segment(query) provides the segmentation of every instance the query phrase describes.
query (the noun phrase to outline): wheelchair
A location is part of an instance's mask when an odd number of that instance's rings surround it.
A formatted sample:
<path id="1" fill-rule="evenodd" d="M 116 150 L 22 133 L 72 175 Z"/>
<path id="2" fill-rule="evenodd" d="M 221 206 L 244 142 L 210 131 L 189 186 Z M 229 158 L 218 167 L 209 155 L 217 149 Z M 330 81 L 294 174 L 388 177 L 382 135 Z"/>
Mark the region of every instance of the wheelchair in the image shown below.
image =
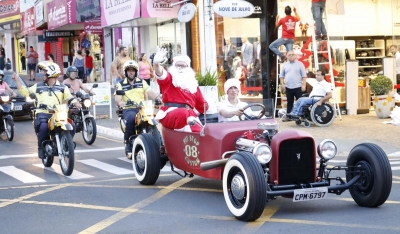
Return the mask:
<path id="1" fill-rule="evenodd" d="M 322 103 L 320 107 L 316 105 L 317 100 L 316 98 L 314 103 L 310 105 L 305 105 L 303 108 L 303 114 L 299 116 L 299 118 L 295 120 L 296 125 L 301 125 L 303 122 L 305 127 L 310 127 L 312 121 L 315 125 L 322 127 L 326 127 L 331 125 L 334 120 L 335 116 L 334 109 L 333 105 L 328 102 Z"/>

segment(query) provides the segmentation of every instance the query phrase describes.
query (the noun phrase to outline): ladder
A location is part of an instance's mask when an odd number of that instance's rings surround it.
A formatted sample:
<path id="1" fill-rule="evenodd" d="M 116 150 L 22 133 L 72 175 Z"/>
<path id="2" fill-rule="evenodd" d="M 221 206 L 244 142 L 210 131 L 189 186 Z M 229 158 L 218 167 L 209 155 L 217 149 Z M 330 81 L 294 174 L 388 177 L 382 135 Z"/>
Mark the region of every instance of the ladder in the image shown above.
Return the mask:
<path id="1" fill-rule="evenodd" d="M 334 77 L 332 62 L 332 57 L 329 40 L 329 36 L 327 36 L 327 40 L 323 40 L 319 41 L 316 40 L 315 28 L 315 24 L 311 24 L 314 25 L 311 27 L 312 35 L 312 47 L 314 60 L 314 64 L 315 74 L 317 70 L 321 70 L 321 65 L 325 67 L 325 69 L 327 64 L 329 67 L 329 74 L 326 74 L 326 76 L 329 75 L 332 87 L 333 105 L 334 113 L 335 113 L 334 117 L 337 117 L 338 114 L 341 121 L 343 119 L 342 118 L 338 101 L 337 97 L 335 84 Z M 327 33 L 328 31 L 329 33 L 328 28 L 327 18 L 326 7 L 325 8 L 324 15 L 326 16 L 322 18 L 324 22 Z M 322 56 L 328 60 L 329 61 L 320 62 L 319 60 L 319 56 L 317 55 L 324 55 Z M 322 48 L 326 48 L 326 50 L 320 51 L 319 48 Z M 326 57 L 327 54 L 327 59 Z"/>

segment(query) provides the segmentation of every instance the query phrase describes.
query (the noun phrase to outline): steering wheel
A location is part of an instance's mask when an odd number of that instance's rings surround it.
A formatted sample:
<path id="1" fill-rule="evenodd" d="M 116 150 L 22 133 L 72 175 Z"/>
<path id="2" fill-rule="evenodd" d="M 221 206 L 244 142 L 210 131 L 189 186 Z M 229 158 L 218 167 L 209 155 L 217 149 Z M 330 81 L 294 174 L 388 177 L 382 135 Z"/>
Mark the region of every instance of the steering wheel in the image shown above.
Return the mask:
<path id="1" fill-rule="evenodd" d="M 244 107 L 243 110 L 244 113 L 243 114 L 246 118 L 247 119 L 251 119 L 249 120 L 256 119 L 261 119 L 264 115 L 266 111 L 266 109 L 264 105 L 257 103 L 252 103 L 254 104 L 250 104 Z M 249 108 L 254 106 L 257 106 L 262 107 L 262 111 L 260 112 L 258 116 L 251 116 L 247 115 L 244 111 Z M 239 116 L 239 120 L 241 121 L 245 120 L 241 118 L 241 116 Z"/>

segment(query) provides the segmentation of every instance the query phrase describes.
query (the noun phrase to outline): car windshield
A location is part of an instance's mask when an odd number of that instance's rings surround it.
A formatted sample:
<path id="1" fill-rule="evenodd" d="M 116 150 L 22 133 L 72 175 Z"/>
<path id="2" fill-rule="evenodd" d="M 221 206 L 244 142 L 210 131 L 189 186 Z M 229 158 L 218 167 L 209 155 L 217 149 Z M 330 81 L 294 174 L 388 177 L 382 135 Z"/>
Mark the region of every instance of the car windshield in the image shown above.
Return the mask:
<path id="1" fill-rule="evenodd" d="M 16 86 L 16 84 L 15 80 L 12 79 L 12 76 L 13 72 L 4 71 L 4 79 L 3 79 L 14 92 L 20 97 L 22 96 L 18 90 Z M 22 85 L 22 86 L 26 87 L 27 86 L 25 82 L 22 78 L 19 77 L 20 81 Z"/>

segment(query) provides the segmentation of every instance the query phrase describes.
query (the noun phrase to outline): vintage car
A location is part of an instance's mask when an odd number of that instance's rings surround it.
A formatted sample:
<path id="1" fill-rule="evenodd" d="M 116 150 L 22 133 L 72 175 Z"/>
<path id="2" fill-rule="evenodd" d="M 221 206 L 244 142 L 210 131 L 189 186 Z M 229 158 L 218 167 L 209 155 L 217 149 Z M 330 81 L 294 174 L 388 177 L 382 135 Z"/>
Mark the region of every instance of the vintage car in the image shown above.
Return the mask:
<path id="1" fill-rule="evenodd" d="M 346 165 L 328 168 L 328 162 L 337 154 L 337 148 L 334 142 L 328 139 L 324 140 L 317 145 L 314 139 L 309 133 L 295 129 L 291 129 L 279 132 L 279 122 L 273 118 L 265 118 L 233 122 L 217 123 L 205 123 L 201 132 L 183 132 L 162 128 L 162 136 L 165 144 L 158 149 L 156 140 L 148 133 L 140 134 L 134 141 L 132 162 L 135 175 L 140 184 L 150 185 L 155 183 L 166 160 L 169 160 L 173 171 L 176 167 L 184 172 L 177 173 L 182 176 L 191 176 L 195 175 L 211 179 L 222 180 L 224 197 L 229 210 L 237 219 L 245 221 L 253 221 L 260 217 L 265 207 L 266 202 L 279 196 L 292 199 L 293 202 L 314 200 L 326 198 L 328 193 L 339 195 L 348 189 L 353 199 L 358 205 L 366 207 L 376 207 L 382 205 L 387 199 L 390 193 L 392 184 L 392 172 L 386 153 L 378 146 L 371 143 L 365 143 L 357 145 L 349 153 Z M 343 170 L 343 177 L 330 175 L 332 171 Z M 189 123 L 201 124 L 190 118 Z"/>

